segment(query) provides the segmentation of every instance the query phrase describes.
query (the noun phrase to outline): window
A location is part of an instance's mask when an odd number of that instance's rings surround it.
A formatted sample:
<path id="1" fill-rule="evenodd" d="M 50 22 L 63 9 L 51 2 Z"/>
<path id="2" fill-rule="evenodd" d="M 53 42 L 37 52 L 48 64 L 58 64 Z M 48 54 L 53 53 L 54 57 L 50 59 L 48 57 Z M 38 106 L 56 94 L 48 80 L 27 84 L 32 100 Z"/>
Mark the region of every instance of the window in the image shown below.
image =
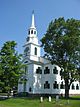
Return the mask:
<path id="1" fill-rule="evenodd" d="M 24 51 L 24 55 L 26 56 L 29 55 L 29 47 L 26 47 Z"/>
<path id="2" fill-rule="evenodd" d="M 46 82 L 45 80 L 44 89 L 50 89 L 50 85 L 47 80 Z"/>
<path id="3" fill-rule="evenodd" d="M 34 31 L 34 34 L 36 34 L 36 31 Z"/>
<path id="4" fill-rule="evenodd" d="M 30 93 L 32 90 L 30 86 L 29 91 Z"/>
<path id="5" fill-rule="evenodd" d="M 26 47 L 24 51 L 24 52 L 28 52 L 29 51 L 29 47 Z"/>
<path id="6" fill-rule="evenodd" d="M 60 72 L 61 80 L 63 79 L 63 69 L 61 68 Z"/>
<path id="7" fill-rule="evenodd" d="M 26 92 L 26 82 L 24 82 L 24 92 Z"/>
<path id="8" fill-rule="evenodd" d="M 58 85 L 56 80 L 54 84 L 53 83 L 53 88 L 56 89 L 58 89 Z"/>
<path id="9" fill-rule="evenodd" d="M 36 68 L 36 73 L 38 74 L 42 74 L 42 71 L 40 67 L 39 66 L 37 70 Z"/>
<path id="10" fill-rule="evenodd" d="M 79 90 L 79 85 L 77 83 L 76 88 L 76 90 Z"/>
<path id="11" fill-rule="evenodd" d="M 47 66 L 44 71 L 44 74 L 49 74 L 50 72 L 50 68 L 49 70 Z"/>
<path id="12" fill-rule="evenodd" d="M 60 89 L 64 89 L 65 87 L 66 86 L 62 83 L 64 82 L 61 82 Z"/>
<path id="13" fill-rule="evenodd" d="M 58 71 L 56 67 L 54 67 L 53 72 L 54 74 L 58 74 Z"/>
<path id="14" fill-rule="evenodd" d="M 23 63 L 28 63 L 28 61 L 26 61 Z"/>
<path id="15" fill-rule="evenodd" d="M 37 55 L 37 48 L 35 46 L 35 53 L 33 54 Z"/>
<path id="16" fill-rule="evenodd" d="M 75 87 L 73 83 L 72 86 L 72 90 L 76 88 Z"/>
<path id="17" fill-rule="evenodd" d="M 31 34 L 33 34 L 33 30 L 31 30 Z"/>
<path id="18" fill-rule="evenodd" d="M 27 42 L 28 42 L 30 38 L 28 36 L 27 38 Z"/>
<path id="19" fill-rule="evenodd" d="M 29 29 L 28 34 L 30 34 L 30 30 Z"/>
<path id="20" fill-rule="evenodd" d="M 62 75 L 61 77 L 61 81 L 63 79 Z"/>
<path id="21" fill-rule="evenodd" d="M 62 76 L 63 70 L 62 68 L 60 71 L 60 76 Z"/>

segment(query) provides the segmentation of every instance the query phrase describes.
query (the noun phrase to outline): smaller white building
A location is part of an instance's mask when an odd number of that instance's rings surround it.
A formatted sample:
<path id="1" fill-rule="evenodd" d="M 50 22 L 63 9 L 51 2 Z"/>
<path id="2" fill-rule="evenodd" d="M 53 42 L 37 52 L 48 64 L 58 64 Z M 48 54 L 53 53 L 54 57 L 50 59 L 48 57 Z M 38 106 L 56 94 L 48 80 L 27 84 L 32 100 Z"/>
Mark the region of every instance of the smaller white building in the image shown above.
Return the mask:
<path id="1" fill-rule="evenodd" d="M 60 74 L 61 72 L 61 68 L 58 66 L 54 64 L 52 65 L 49 60 L 46 59 L 41 57 L 40 52 L 40 48 L 41 48 L 38 42 L 37 30 L 35 26 L 34 13 L 32 13 L 32 21 L 31 26 L 28 31 L 28 35 L 26 39 L 26 42 L 24 46 L 24 56 L 23 60 L 26 65 L 27 65 L 27 69 L 25 69 L 26 73 L 26 75 L 24 75 L 19 79 L 18 88 L 18 93 L 25 92 L 29 93 L 30 94 L 36 95 L 41 94 L 64 94 L 65 92 L 65 84 L 63 79 Z M 70 92 L 68 93 L 73 94 L 80 94 L 80 83 L 77 81 L 76 81 L 72 83 L 70 88 Z"/>

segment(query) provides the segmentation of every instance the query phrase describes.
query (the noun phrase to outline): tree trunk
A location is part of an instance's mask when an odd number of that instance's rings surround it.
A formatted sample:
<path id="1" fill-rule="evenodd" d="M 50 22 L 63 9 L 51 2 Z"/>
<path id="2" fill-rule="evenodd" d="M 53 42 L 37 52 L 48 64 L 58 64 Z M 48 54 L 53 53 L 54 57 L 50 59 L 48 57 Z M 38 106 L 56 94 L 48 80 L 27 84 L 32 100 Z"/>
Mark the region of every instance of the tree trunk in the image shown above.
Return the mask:
<path id="1" fill-rule="evenodd" d="M 67 78 L 65 81 L 65 98 L 68 99 L 69 97 L 69 82 Z"/>

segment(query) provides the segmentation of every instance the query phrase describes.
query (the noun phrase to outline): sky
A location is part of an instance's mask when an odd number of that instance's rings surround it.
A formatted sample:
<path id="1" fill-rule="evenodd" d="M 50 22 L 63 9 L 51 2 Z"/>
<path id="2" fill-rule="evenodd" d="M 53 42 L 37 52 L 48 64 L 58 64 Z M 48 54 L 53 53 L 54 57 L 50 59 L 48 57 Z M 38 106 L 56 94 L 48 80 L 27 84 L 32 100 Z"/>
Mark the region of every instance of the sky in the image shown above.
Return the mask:
<path id="1" fill-rule="evenodd" d="M 23 45 L 25 44 L 27 35 L 27 31 L 28 29 L 31 25 L 31 18 L 32 12 L 34 9 L 35 15 L 36 27 L 38 32 L 38 36 L 39 40 L 43 37 L 47 30 L 49 23 L 53 20 L 60 17 L 64 17 L 66 19 L 70 18 L 74 18 L 80 20 L 80 0 L 0 0 L 0 49 L 6 41 L 12 41 L 12 40 L 16 41 L 18 45 L 17 46 L 17 50 L 19 53 L 23 53 Z"/>

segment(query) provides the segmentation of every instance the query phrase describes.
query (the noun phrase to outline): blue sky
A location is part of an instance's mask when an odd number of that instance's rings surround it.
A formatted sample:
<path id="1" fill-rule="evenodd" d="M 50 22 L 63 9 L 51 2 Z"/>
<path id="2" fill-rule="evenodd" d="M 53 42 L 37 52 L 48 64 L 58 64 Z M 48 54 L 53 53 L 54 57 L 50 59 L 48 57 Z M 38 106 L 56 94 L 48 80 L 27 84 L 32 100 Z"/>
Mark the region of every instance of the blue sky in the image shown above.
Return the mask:
<path id="1" fill-rule="evenodd" d="M 27 31 L 31 24 L 31 15 L 33 10 L 35 11 L 35 15 L 36 25 L 38 32 L 38 36 L 39 40 L 41 39 L 46 32 L 48 26 L 51 20 L 55 20 L 53 19 L 61 17 L 63 16 L 65 19 L 72 18 L 79 19 L 80 21 L 80 0 L 0 0 L 0 48 L 2 47 L 4 42 L 12 40 L 15 40 L 18 44 L 17 49 L 19 53 L 22 53 L 23 51 L 23 46 L 26 40 L 27 35 Z"/>

